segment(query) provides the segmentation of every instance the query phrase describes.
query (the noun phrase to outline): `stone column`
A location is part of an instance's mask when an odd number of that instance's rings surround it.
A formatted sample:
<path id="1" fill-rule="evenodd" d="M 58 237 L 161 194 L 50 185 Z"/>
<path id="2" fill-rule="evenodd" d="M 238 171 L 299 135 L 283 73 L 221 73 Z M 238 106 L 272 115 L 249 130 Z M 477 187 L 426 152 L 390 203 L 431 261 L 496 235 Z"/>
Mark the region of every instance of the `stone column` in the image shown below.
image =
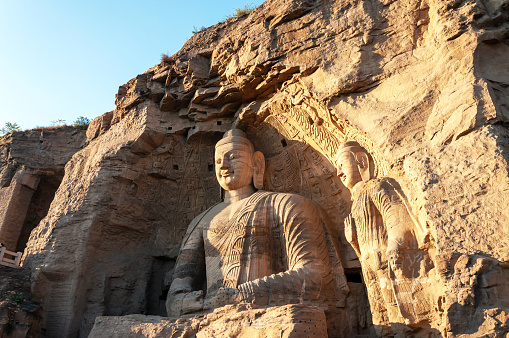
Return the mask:
<path id="1" fill-rule="evenodd" d="M 34 175 L 23 169 L 15 172 L 11 180 L 4 187 L 0 187 L 0 242 L 4 243 L 7 249 L 14 251 L 16 247 L 27 213 L 32 197 L 39 183 L 39 177 Z"/>

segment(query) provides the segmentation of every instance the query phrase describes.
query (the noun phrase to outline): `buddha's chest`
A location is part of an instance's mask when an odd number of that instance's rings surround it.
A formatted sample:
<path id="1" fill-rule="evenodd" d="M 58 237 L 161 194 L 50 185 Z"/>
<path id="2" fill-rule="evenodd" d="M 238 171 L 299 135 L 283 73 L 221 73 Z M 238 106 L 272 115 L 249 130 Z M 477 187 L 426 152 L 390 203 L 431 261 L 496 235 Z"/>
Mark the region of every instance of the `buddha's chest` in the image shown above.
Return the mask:
<path id="1" fill-rule="evenodd" d="M 255 214 L 238 214 L 234 217 L 230 218 L 227 210 L 214 217 L 207 227 L 204 228 L 204 236 L 206 248 L 208 247 L 210 252 L 215 251 L 221 256 L 234 255 L 247 252 L 254 254 L 265 252 L 272 246 L 271 244 L 279 233 L 275 236 L 270 225 L 257 219 Z"/>
<path id="2" fill-rule="evenodd" d="M 282 265 L 281 249 L 279 243 L 279 237 L 275 233 L 269 223 L 261 221 L 256 212 L 238 213 L 232 218 L 228 217 L 229 213 L 225 212 L 216 216 L 204 230 L 205 257 L 207 264 L 208 280 L 222 280 L 223 286 L 234 287 L 240 283 L 259 278 L 281 271 Z"/>
<path id="3" fill-rule="evenodd" d="M 237 217 L 237 215 L 231 216 L 230 208 L 226 208 L 213 217 L 209 224 L 204 229 L 205 233 L 205 237 L 209 239 L 210 242 L 214 243 L 226 237 L 232 237 L 245 236 L 248 225 L 248 221 L 247 218 Z"/>

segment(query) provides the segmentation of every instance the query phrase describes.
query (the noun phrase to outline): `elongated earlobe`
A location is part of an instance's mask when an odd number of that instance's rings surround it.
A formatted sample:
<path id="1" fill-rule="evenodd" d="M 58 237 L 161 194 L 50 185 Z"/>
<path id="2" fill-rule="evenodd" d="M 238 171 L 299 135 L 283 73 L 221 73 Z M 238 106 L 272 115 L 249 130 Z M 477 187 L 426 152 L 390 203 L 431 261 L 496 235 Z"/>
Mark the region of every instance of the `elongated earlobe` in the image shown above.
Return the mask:
<path id="1" fill-rule="evenodd" d="M 263 180 L 265 169 L 265 160 L 264 156 L 261 152 L 257 151 L 253 153 L 253 184 L 255 188 L 259 190 L 263 188 Z"/>
<path id="2" fill-rule="evenodd" d="M 363 181 L 366 182 L 370 180 L 371 178 L 369 157 L 364 153 L 360 152 L 355 154 L 355 157 L 360 174 Z"/>

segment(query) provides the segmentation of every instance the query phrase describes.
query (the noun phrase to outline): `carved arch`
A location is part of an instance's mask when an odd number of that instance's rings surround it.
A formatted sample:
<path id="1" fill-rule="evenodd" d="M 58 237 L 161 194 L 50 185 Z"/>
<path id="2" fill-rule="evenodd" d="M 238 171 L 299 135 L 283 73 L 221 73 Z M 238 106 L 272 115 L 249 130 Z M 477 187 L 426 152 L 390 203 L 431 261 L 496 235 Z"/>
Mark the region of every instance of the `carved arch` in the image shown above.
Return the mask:
<path id="1" fill-rule="evenodd" d="M 273 97 L 262 104 L 257 114 L 257 120 L 271 125 L 288 140 L 296 140 L 308 144 L 327 158 L 333 165 L 337 157 L 337 150 L 340 144 L 349 140 L 355 140 L 371 154 L 375 166 L 374 171 L 375 177 L 385 176 L 389 171 L 390 165 L 385 159 L 382 153 L 372 140 L 363 132 L 358 129 L 348 121 L 331 114 L 326 105 L 317 99 L 306 89 L 298 84 L 291 84 L 283 89 Z"/>

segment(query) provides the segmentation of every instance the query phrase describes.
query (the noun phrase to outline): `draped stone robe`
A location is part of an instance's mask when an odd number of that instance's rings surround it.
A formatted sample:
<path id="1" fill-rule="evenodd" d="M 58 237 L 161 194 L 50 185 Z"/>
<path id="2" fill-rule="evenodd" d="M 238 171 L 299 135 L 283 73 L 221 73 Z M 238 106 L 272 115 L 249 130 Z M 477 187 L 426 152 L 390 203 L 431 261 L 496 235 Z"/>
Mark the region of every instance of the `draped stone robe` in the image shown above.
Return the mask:
<path id="1" fill-rule="evenodd" d="M 351 213 L 345 220 L 345 230 L 347 238 L 355 250 L 361 263 L 364 281 L 366 286 L 372 314 L 372 319 L 379 336 L 392 336 L 391 323 L 405 322 L 410 325 L 425 319 L 428 306 L 426 299 L 421 293 L 423 288 L 422 283 L 426 279 L 420 275 L 430 269 L 420 267 L 426 265 L 427 255 L 418 248 L 418 242 L 414 232 L 415 225 L 400 194 L 388 178 L 373 179 L 356 187 L 352 195 L 353 203 Z M 396 249 L 401 255 L 403 262 L 396 270 L 388 264 L 387 251 Z M 410 260 L 414 266 L 409 265 Z"/>
<path id="2" fill-rule="evenodd" d="M 183 279 L 191 277 L 194 290 L 201 288 L 206 278 L 206 298 L 212 298 L 220 287 L 239 289 L 245 301 L 262 305 L 274 305 L 296 303 L 302 303 L 323 305 L 324 299 L 334 300 L 333 281 L 329 259 L 329 254 L 319 212 L 312 202 L 299 195 L 263 191 L 259 191 L 242 201 L 240 206 L 231 218 L 221 216 L 221 212 L 211 217 L 205 213 L 195 218 L 189 228 L 184 240 L 173 277 Z"/>

